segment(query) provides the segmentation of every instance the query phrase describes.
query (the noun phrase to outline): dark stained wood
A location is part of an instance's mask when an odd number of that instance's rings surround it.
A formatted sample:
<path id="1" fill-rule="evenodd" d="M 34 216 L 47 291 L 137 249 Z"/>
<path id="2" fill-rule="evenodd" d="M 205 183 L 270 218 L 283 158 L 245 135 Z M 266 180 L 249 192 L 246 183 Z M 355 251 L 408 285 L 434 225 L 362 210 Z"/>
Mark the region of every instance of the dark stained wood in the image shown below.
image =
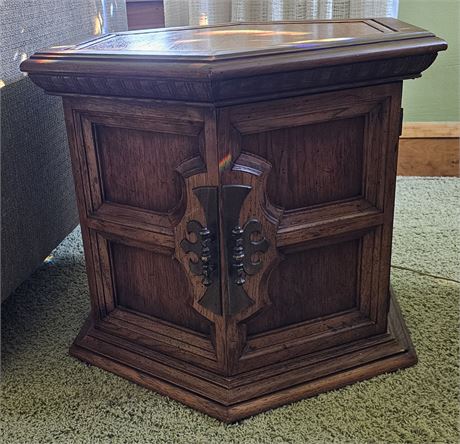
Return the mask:
<path id="1" fill-rule="evenodd" d="M 286 210 L 292 210 L 332 201 L 337 201 L 360 196 L 362 192 L 364 117 L 357 117 L 330 122 L 266 131 L 245 135 L 242 140 L 242 150 L 258 155 L 268 160 L 273 166 L 268 182 L 268 197 L 273 204 L 281 206 Z"/>
<path id="2" fill-rule="evenodd" d="M 433 37 L 432 33 L 396 20 L 392 21 L 395 26 L 383 25 L 382 20 L 354 19 L 326 20 L 256 23 L 238 23 L 156 30 L 146 30 L 138 32 L 122 32 L 106 35 L 102 38 L 96 39 L 71 47 L 59 46 L 38 54 L 66 54 L 71 48 L 82 54 L 121 54 L 128 52 L 160 58 L 169 57 L 198 58 L 234 58 L 243 54 L 253 53 L 258 54 L 278 54 L 309 51 L 326 48 L 331 48 L 368 43 L 390 42 L 415 38 Z"/>
<path id="3" fill-rule="evenodd" d="M 446 43 L 429 32 L 396 20 L 366 20 L 344 20 L 282 23 L 278 22 L 261 24 L 241 23 L 205 27 L 136 31 L 108 35 L 76 46 L 58 47 L 37 53 L 21 64 L 21 69 L 28 72 L 33 81 L 48 91 L 61 94 L 88 94 L 218 103 L 251 102 L 258 96 L 271 97 L 292 96 L 342 87 L 381 83 L 383 78 L 398 80 L 417 77 L 433 63 L 438 51 L 446 49 Z M 245 45 L 254 40 L 250 49 Z M 294 26 L 294 35 L 289 34 Z"/>
<path id="4" fill-rule="evenodd" d="M 96 134 L 103 192 L 105 201 L 140 208 L 157 212 L 167 212 L 173 209 L 180 203 L 182 192 L 182 183 L 179 175 L 175 170 L 177 165 L 199 153 L 197 140 L 189 136 L 133 130 L 122 127 L 97 126 L 93 129 Z M 164 151 L 167 146 L 169 155 L 165 158 Z M 126 174 L 136 169 L 136 175 Z"/>
<path id="5" fill-rule="evenodd" d="M 251 335 L 340 312 L 356 307 L 359 241 L 354 240 L 296 253 L 286 254 L 284 259 L 276 269 L 271 273 L 268 284 L 268 293 L 271 304 L 265 307 L 263 312 L 258 315 L 247 323 L 247 334 Z"/>
<path id="6" fill-rule="evenodd" d="M 114 34 L 68 49 L 54 49 L 37 54 L 21 66 L 48 92 L 63 95 L 91 297 L 91 316 L 72 346 L 71 354 L 228 422 L 334 388 L 416 363 L 416 356 L 390 288 L 390 265 L 398 141 L 400 135 L 402 79 L 417 77 L 447 45 L 428 32 L 392 19 L 293 23 L 245 24 Z"/>
<path id="7" fill-rule="evenodd" d="M 192 294 L 187 282 L 187 278 L 180 266 L 173 258 L 171 254 L 167 255 L 150 252 L 113 242 L 110 246 L 111 253 L 117 306 L 127 308 L 137 312 L 157 317 L 169 322 L 209 335 L 210 331 L 210 323 L 199 315 L 192 307 Z"/>
<path id="8" fill-rule="evenodd" d="M 189 365 L 186 372 L 169 362 L 167 372 L 161 373 L 160 363 L 147 349 L 142 356 L 150 356 L 150 359 L 140 359 L 141 354 L 129 354 L 122 346 L 111 347 L 106 338 L 91 327 L 90 321 L 83 327 L 80 339 L 71 347 L 71 354 L 82 360 L 117 374 L 162 394 L 177 399 L 190 406 L 226 422 L 233 422 L 271 408 L 312 396 L 387 372 L 411 366 L 418 361 L 399 309 L 395 300 L 391 298 L 388 333 L 335 349 L 330 349 L 325 353 L 312 354 L 309 359 L 274 366 L 262 376 L 260 372 L 249 374 L 233 379 L 231 383 L 215 378 L 199 369 L 200 378 L 194 378 Z M 297 380 L 299 384 L 289 388 L 293 380 Z M 116 361 L 105 356 L 117 356 Z"/>

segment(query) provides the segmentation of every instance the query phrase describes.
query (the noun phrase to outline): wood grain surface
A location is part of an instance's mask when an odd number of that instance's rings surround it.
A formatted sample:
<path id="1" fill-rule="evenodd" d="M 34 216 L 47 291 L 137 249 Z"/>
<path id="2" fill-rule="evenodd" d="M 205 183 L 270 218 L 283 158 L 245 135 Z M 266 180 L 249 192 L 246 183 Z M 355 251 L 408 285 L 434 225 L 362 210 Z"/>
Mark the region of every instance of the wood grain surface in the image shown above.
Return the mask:
<path id="1" fill-rule="evenodd" d="M 399 148 L 398 175 L 409 176 L 441 176 L 460 177 L 460 122 L 408 122 L 403 125 L 403 132 L 400 139 Z"/>
<path id="2" fill-rule="evenodd" d="M 228 422 L 359 380 L 414 364 L 417 359 L 390 288 L 390 265 L 398 144 L 402 120 L 401 99 L 403 79 L 419 76 L 447 45 L 430 33 L 392 19 L 232 25 L 112 34 L 75 47 L 40 52 L 22 65 L 36 83 L 49 92 L 63 96 L 91 296 L 91 315 L 71 348 L 71 354 Z"/>

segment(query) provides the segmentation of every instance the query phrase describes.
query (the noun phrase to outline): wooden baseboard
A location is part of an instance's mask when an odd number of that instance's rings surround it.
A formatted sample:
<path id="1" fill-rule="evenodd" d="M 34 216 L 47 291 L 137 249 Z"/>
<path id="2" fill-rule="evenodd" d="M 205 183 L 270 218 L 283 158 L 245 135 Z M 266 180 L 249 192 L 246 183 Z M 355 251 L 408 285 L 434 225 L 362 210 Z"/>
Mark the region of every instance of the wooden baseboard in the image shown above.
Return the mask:
<path id="1" fill-rule="evenodd" d="M 459 159 L 460 155 L 460 122 L 410 122 L 404 124 L 399 146 L 398 175 L 407 176 L 443 176 L 460 177 Z"/>

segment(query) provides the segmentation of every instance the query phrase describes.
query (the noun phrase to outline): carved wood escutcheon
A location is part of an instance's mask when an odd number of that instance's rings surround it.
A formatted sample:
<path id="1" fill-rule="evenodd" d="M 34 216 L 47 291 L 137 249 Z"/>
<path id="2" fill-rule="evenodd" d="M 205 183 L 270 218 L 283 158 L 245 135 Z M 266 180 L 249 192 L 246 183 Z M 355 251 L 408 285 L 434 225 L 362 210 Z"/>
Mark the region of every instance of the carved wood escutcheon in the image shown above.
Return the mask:
<path id="1" fill-rule="evenodd" d="M 255 218 L 251 218 L 241 227 L 239 222 L 241 209 L 246 198 L 253 188 L 248 185 L 224 185 L 221 190 L 222 208 L 223 240 L 219 239 L 219 227 L 218 206 L 219 192 L 217 187 L 195 187 L 193 192 L 199 201 L 205 215 L 206 226 L 194 219 L 188 220 L 186 227 L 188 236 L 181 240 L 180 246 L 184 253 L 189 255 L 188 264 L 190 272 L 195 276 L 200 276 L 202 285 L 206 288 L 204 294 L 199 301 L 200 305 L 218 315 L 222 314 L 223 310 L 220 289 L 220 280 L 221 272 L 227 272 L 228 294 L 227 314 L 232 316 L 254 304 L 244 288 L 246 277 L 254 275 L 262 269 L 262 260 L 260 256 L 268 250 L 270 244 L 268 240 L 263 237 L 261 222 Z M 226 259 L 226 270 L 221 270 L 220 255 L 220 244 L 222 242 Z M 260 238 L 256 240 L 251 237 L 258 234 Z"/>
<path id="2" fill-rule="evenodd" d="M 271 271 L 280 260 L 280 255 L 276 247 L 276 236 L 278 225 L 283 213 L 283 209 L 275 206 L 270 202 L 266 194 L 268 177 L 271 169 L 271 164 L 263 159 L 247 153 L 241 153 L 230 168 L 225 169 L 222 173 L 221 179 L 223 183 L 220 199 L 225 213 L 222 218 L 222 230 L 225 241 L 224 246 L 226 250 L 228 280 L 227 284 L 228 302 L 228 313 L 236 324 L 253 315 L 269 303 L 267 288 L 268 277 Z M 238 138 L 232 141 L 232 146 L 238 146 Z"/>

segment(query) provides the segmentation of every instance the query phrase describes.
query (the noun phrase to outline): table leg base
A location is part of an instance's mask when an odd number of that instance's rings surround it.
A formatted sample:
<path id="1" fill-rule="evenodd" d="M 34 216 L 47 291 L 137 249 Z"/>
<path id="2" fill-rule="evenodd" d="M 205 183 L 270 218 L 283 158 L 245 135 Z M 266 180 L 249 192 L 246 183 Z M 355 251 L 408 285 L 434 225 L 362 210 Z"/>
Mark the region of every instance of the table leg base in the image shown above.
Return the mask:
<path id="1" fill-rule="evenodd" d="M 196 375 L 187 381 L 187 376 L 178 377 L 178 369 L 171 366 L 171 374 L 163 373 L 160 378 L 153 369 L 155 365 L 150 358 L 136 354 L 128 350 L 122 351 L 102 339 L 89 319 L 70 349 L 70 354 L 81 360 L 116 374 L 166 396 L 181 402 L 193 408 L 226 422 L 233 422 L 276 407 L 306 398 L 381 374 L 414 365 L 418 360 L 398 305 L 393 295 L 391 295 L 387 334 L 379 336 L 379 340 L 370 337 L 365 345 L 357 348 L 354 344 L 344 345 L 341 354 L 312 364 L 310 359 L 309 363 L 302 368 L 296 367 L 295 371 L 297 383 L 279 390 L 267 391 L 267 377 L 260 373 L 260 380 L 252 380 L 245 385 L 245 374 L 226 379 L 230 382 L 227 388 L 208 380 L 195 378 L 201 370 L 191 366 L 187 369 Z M 254 393 L 260 388 L 262 394 L 248 399 L 241 400 L 241 392 Z M 294 380 L 293 370 L 288 370 L 281 379 L 285 381 Z M 240 394 L 235 396 L 236 388 Z M 242 390 L 242 385 L 248 388 Z"/>

